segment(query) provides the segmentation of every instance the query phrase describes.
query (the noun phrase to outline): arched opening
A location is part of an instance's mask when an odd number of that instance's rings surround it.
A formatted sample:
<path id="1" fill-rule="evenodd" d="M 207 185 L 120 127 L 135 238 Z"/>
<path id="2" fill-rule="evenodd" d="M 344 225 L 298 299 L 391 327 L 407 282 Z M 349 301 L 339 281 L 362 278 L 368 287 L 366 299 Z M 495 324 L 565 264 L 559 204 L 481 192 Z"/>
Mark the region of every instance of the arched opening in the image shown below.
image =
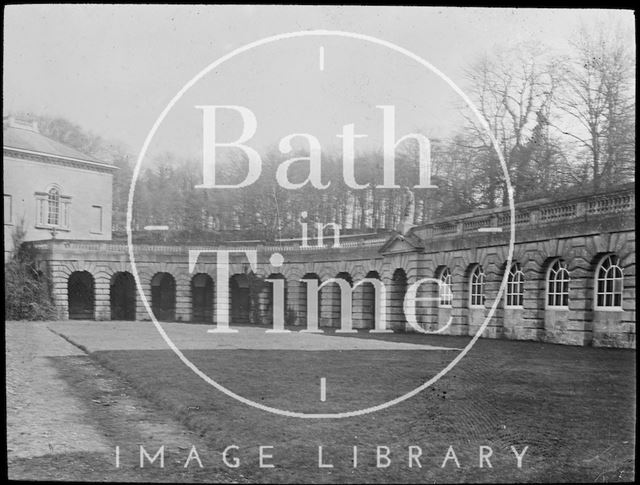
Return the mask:
<path id="1" fill-rule="evenodd" d="M 128 272 L 117 272 L 111 277 L 110 288 L 110 300 L 111 320 L 122 320 L 131 321 L 135 320 L 136 314 L 136 289 L 134 277 Z"/>
<path id="2" fill-rule="evenodd" d="M 231 322 L 236 324 L 241 323 L 246 324 L 250 322 L 250 313 L 251 305 L 249 280 L 246 274 L 236 274 L 231 277 L 229 283 L 230 287 L 231 307 Z"/>
<path id="3" fill-rule="evenodd" d="M 191 321 L 203 323 L 212 323 L 213 319 L 213 305 L 214 285 L 213 280 L 207 273 L 197 273 L 191 280 L 191 298 L 192 306 Z"/>
<path id="4" fill-rule="evenodd" d="M 68 305 L 69 319 L 89 319 L 93 320 L 95 317 L 94 311 L 95 307 L 94 286 L 94 278 L 88 271 L 76 271 L 69 276 L 68 283 Z"/>
<path id="5" fill-rule="evenodd" d="M 430 295 L 430 296 L 438 299 L 438 307 L 443 308 L 448 308 L 452 307 L 453 298 L 452 285 L 452 274 L 449 266 L 438 266 L 435 273 L 435 277 L 439 283 L 434 289 L 435 293 Z"/>
<path id="6" fill-rule="evenodd" d="M 375 325 L 376 293 L 374 285 L 368 282 L 364 282 L 355 289 L 353 295 L 353 322 L 354 328 L 369 329 L 373 329 Z M 380 280 L 380 275 L 375 271 L 369 271 L 364 279 L 375 279 Z"/>
<path id="7" fill-rule="evenodd" d="M 152 310 L 155 316 L 158 321 L 175 321 L 176 291 L 176 285 L 174 277 L 170 273 L 163 272 L 155 274 L 151 281 L 152 297 Z"/>
<path id="8" fill-rule="evenodd" d="M 406 321 L 403 306 L 407 288 L 407 275 L 403 268 L 398 268 L 394 271 L 387 295 L 387 300 L 388 314 L 387 319 L 389 327 L 393 330 L 404 330 Z"/>
<path id="9" fill-rule="evenodd" d="M 470 308 L 484 308 L 486 299 L 485 290 L 485 281 L 486 277 L 482 265 L 475 263 L 469 267 L 469 297 L 468 304 Z"/>
<path id="10" fill-rule="evenodd" d="M 522 308 L 524 303 L 524 274 L 520 264 L 516 261 L 514 261 L 509 269 L 507 284 L 505 295 L 505 308 Z"/>
<path id="11" fill-rule="evenodd" d="M 621 265 L 620 258 L 614 254 L 608 254 L 601 259 L 596 268 L 595 275 L 595 309 L 598 310 L 615 308 L 622 309 L 623 291 L 623 272 Z"/>
<path id="12" fill-rule="evenodd" d="M 569 293 L 570 275 L 567 264 L 564 260 L 557 258 L 549 262 L 546 274 L 546 308 L 568 308 L 569 302 Z"/>

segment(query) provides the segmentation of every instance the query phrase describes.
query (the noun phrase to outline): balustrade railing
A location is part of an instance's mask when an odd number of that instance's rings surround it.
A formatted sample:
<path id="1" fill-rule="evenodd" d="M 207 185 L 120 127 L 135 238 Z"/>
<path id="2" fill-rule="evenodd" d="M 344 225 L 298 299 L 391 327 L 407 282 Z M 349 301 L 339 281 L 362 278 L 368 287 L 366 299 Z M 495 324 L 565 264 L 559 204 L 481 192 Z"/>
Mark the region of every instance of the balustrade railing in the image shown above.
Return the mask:
<path id="1" fill-rule="evenodd" d="M 633 188 L 618 192 L 588 196 L 578 197 L 568 201 L 551 201 L 544 200 L 537 204 L 535 202 L 525 203 L 515 207 L 515 226 L 522 226 L 583 218 L 587 216 L 620 213 L 633 210 L 635 206 L 635 194 Z M 432 237 L 444 236 L 456 233 L 471 233 L 480 231 L 486 228 L 488 233 L 493 228 L 504 228 L 509 226 L 511 222 L 511 214 L 508 209 L 502 208 L 488 211 L 475 215 L 471 213 L 417 226 L 414 230 L 423 237 L 427 238 Z"/>

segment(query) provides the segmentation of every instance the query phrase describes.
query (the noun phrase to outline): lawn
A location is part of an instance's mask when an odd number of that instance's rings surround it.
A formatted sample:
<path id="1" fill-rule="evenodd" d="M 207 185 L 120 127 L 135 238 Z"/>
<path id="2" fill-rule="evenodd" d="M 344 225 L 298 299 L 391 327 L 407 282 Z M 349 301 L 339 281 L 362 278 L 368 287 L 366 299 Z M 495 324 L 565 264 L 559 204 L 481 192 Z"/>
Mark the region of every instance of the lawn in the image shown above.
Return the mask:
<path id="1" fill-rule="evenodd" d="M 570 347 L 542 343 L 481 339 L 451 372 L 417 396 L 382 411 L 346 419 L 310 420 L 278 416 L 241 404 L 202 381 L 169 350 L 121 350 L 92 352 L 91 357 L 123 378 L 159 408 L 182 420 L 191 429 L 199 433 L 215 453 L 200 457 L 205 469 L 237 473 L 254 482 L 396 482 L 629 481 L 634 479 L 635 429 L 635 351 Z M 451 351 L 381 350 L 336 351 L 264 350 L 219 350 L 185 350 L 185 354 L 209 376 L 243 396 L 266 405 L 302 412 L 339 412 L 375 405 L 407 392 L 441 370 L 455 353 Z M 341 338 L 383 338 L 391 340 L 461 348 L 469 341 L 466 337 L 360 334 Z M 228 455 L 239 459 L 239 469 L 227 469 L 222 460 L 223 449 L 237 445 Z M 183 466 L 190 451 L 167 448 L 173 455 L 172 466 Z M 479 467 L 480 447 L 491 447 L 490 466 Z M 137 460 L 138 449 L 122 449 L 123 460 Z M 376 447 L 388 447 L 388 460 L 381 458 L 377 467 Z M 326 402 L 320 400 L 320 377 L 327 379 Z M 528 446 L 519 469 L 512 447 L 519 453 Z M 318 467 L 318 446 L 323 448 L 323 463 L 334 467 Z M 274 467 L 260 467 L 260 445 L 264 456 L 263 463 Z M 352 461 L 357 446 L 357 467 Z"/>

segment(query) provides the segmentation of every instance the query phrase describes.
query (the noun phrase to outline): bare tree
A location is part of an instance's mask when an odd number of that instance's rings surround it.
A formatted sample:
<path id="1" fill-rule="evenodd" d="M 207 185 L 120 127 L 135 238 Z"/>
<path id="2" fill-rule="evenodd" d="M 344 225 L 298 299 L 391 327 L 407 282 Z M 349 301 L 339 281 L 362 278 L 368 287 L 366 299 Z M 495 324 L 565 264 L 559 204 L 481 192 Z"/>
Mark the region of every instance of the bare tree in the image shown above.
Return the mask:
<path id="1" fill-rule="evenodd" d="M 546 150 L 547 157 L 538 157 L 534 164 L 534 155 L 543 146 L 548 149 L 552 141 L 546 130 L 560 79 L 560 66 L 558 60 L 547 53 L 542 45 L 520 44 L 513 48 L 503 50 L 497 55 L 484 57 L 467 71 L 470 88 L 468 90 L 498 143 L 504 158 L 507 170 L 517 199 L 521 199 L 531 192 L 542 192 L 549 188 L 536 185 L 549 177 L 538 177 L 538 171 L 550 171 L 557 161 L 556 150 Z M 505 205 L 508 196 L 504 174 L 494 149 L 484 127 L 472 116 L 465 115 L 469 123 L 465 139 L 467 153 L 473 154 L 475 169 L 479 176 L 478 185 L 482 188 L 487 206 L 493 206 L 501 202 Z"/>
<path id="2" fill-rule="evenodd" d="M 635 113 L 634 76 L 635 54 L 632 41 L 627 43 L 620 29 L 600 26 L 590 30 L 583 26 L 572 43 L 576 55 L 568 63 L 558 107 L 567 115 L 559 130 L 575 141 L 585 157 L 593 186 L 596 190 L 602 186 L 628 179 L 633 173 L 635 142 Z"/>

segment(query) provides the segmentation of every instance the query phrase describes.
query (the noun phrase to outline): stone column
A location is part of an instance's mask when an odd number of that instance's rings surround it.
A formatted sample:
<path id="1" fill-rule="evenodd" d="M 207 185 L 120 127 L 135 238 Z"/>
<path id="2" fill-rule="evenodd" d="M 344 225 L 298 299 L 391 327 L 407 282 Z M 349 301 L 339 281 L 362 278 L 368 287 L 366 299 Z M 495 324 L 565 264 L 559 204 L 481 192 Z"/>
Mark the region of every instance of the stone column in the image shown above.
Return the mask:
<path id="1" fill-rule="evenodd" d="M 514 338 L 521 340 L 534 340 L 539 341 L 544 340 L 545 306 L 545 299 L 546 295 L 545 290 L 544 272 L 542 268 L 538 268 L 536 263 L 536 268 L 529 268 L 523 267 L 524 277 L 524 284 L 523 307 L 521 311 L 521 325 L 514 327 L 515 334 Z"/>
<path id="2" fill-rule="evenodd" d="M 324 287 L 320 291 L 320 326 L 336 327 L 340 327 L 340 291 L 337 283 L 332 283 Z"/>
<path id="3" fill-rule="evenodd" d="M 578 267 L 573 267 L 571 260 L 569 268 L 571 279 L 569 285 L 569 311 L 567 315 L 567 336 L 569 337 L 567 343 L 581 345 L 591 345 L 593 333 L 594 301 L 594 288 L 595 282 L 591 271 L 582 269 Z"/>
<path id="4" fill-rule="evenodd" d="M 453 318 L 449 333 L 453 335 L 469 335 L 469 325 L 468 321 L 469 317 L 468 296 L 464 274 L 464 270 L 458 272 L 451 268 L 452 274 L 452 305 L 451 314 Z"/>
<path id="5" fill-rule="evenodd" d="M 273 320 L 272 307 L 272 301 L 273 292 L 272 283 L 265 281 L 261 289 L 258 294 L 258 309 L 257 313 L 259 321 L 254 323 L 270 326 Z"/>
<path id="6" fill-rule="evenodd" d="M 187 322 L 191 321 L 192 306 L 192 297 L 191 292 L 190 279 L 188 275 L 175 275 L 176 285 L 176 301 L 175 316 L 177 321 L 182 322 Z"/>
<path id="7" fill-rule="evenodd" d="M 51 261 L 50 264 L 50 277 L 52 286 L 51 290 L 54 303 L 57 309 L 59 319 L 66 320 L 69 318 L 68 309 L 68 274 L 63 269 L 62 265 L 59 263 Z"/>
<path id="8" fill-rule="evenodd" d="M 139 289 L 136 292 L 136 320 L 143 321 L 150 321 L 151 317 L 144 304 Z M 151 276 L 147 277 L 142 275 L 140 275 L 142 289 L 150 307 L 152 306 L 151 284 L 150 282 Z"/>
<path id="9" fill-rule="evenodd" d="M 306 284 L 301 282 L 296 279 L 287 279 L 286 286 L 287 290 L 287 294 L 285 316 L 285 324 L 293 324 L 297 326 L 306 326 Z M 289 314 L 292 310 L 295 315 L 294 321 L 289 321 Z"/>
<path id="10" fill-rule="evenodd" d="M 504 274 L 502 270 L 502 264 L 489 263 L 484 267 L 485 273 L 485 283 L 484 287 L 485 301 L 485 311 L 479 324 L 483 324 L 489 314 L 489 310 L 493 306 L 498 295 Z M 500 296 L 496 309 L 488 323 L 486 328 L 482 336 L 488 338 L 502 338 L 504 331 L 504 308 L 506 285 L 505 290 Z M 491 223 L 497 226 L 497 220 Z"/>
<path id="11" fill-rule="evenodd" d="M 110 277 L 105 275 L 101 275 L 99 276 L 94 276 L 94 315 L 95 320 L 111 320 L 110 297 Z"/>
<path id="12" fill-rule="evenodd" d="M 376 300 L 375 289 L 371 283 L 363 283 L 356 288 L 353 292 L 353 299 L 352 303 L 353 307 L 353 328 L 360 329 L 373 329 L 375 322 L 375 298 Z"/>
<path id="13" fill-rule="evenodd" d="M 227 314 L 227 323 L 231 324 L 231 293 L 229 281 L 220 281 L 214 280 L 214 286 L 213 317 L 213 323 L 217 324 L 219 320 L 219 315 L 223 314 Z M 226 286 L 227 291 L 221 291 Z M 225 286 L 217 286 L 219 285 L 225 285 Z"/>
<path id="14" fill-rule="evenodd" d="M 404 298 L 406 293 L 407 284 L 403 281 L 397 281 L 392 278 L 383 278 L 383 282 L 387 289 L 386 294 L 387 328 L 396 331 L 405 331 L 406 320 L 403 309 Z"/>

